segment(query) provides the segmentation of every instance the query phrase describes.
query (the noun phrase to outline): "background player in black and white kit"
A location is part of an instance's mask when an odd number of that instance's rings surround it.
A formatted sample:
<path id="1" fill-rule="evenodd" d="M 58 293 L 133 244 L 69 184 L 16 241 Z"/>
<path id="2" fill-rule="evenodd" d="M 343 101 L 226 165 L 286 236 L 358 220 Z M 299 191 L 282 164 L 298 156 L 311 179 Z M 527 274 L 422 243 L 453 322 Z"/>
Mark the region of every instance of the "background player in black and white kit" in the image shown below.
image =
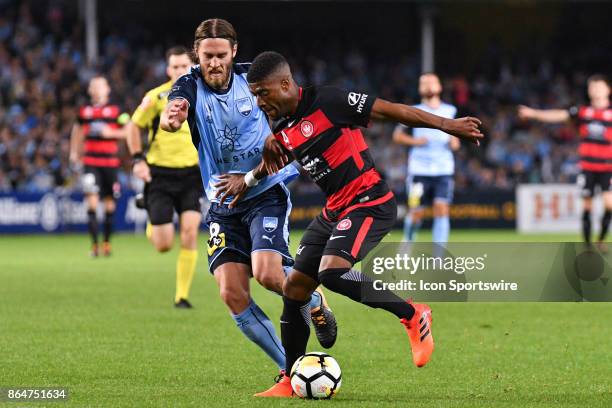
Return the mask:
<path id="1" fill-rule="evenodd" d="M 388 120 L 415 127 L 431 127 L 474 142 L 483 137 L 478 128 L 480 121 L 475 118 L 447 119 L 404 105 L 388 102 L 362 92 L 349 92 L 333 87 L 300 88 L 293 79 L 289 65 L 283 56 L 275 52 L 264 52 L 255 59 L 247 77 L 251 92 L 257 96 L 258 106 L 272 119 L 282 119 L 272 135 L 267 139 L 262 162 L 258 167 L 245 175 L 224 175 L 222 188 L 237 196 L 234 202 L 261 178 L 276 171 L 288 162 L 287 156 L 291 155 L 304 167 L 326 195 L 327 201 L 323 211 L 309 225 L 301 241 L 292 273 L 286 278 L 283 288 L 284 309 L 281 319 L 281 335 L 286 354 L 286 370 L 290 370 L 295 360 L 305 352 L 310 330 L 303 314 L 312 293 L 319 283 L 338 293 L 371 307 L 384 309 L 396 315 L 408 332 L 415 365 L 421 367 L 427 363 L 433 351 L 433 340 L 431 334 L 431 311 L 428 306 L 404 301 L 390 291 L 382 292 L 378 301 L 362 300 L 361 285 L 367 278 L 359 272 L 351 270 L 352 265 L 365 257 L 391 229 L 395 222 L 397 209 L 394 196 L 376 169 L 359 127 L 366 127 L 371 119 Z M 286 375 L 270 389 L 257 395 L 267 397 L 288 397 L 292 395 L 290 380 Z"/>

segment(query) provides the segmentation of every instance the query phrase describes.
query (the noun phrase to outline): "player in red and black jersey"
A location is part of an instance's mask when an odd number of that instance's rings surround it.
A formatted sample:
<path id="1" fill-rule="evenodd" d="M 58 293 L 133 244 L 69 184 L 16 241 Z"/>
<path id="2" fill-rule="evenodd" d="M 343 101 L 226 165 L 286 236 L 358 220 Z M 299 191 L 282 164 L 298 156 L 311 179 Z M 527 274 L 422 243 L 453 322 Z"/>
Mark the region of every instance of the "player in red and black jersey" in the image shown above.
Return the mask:
<path id="1" fill-rule="evenodd" d="M 598 242 L 599 249 L 603 252 L 607 252 L 605 241 L 612 214 L 612 109 L 610 105 L 610 84 L 606 77 L 599 75 L 593 75 L 588 80 L 588 93 L 590 100 L 590 105 L 561 109 L 539 110 L 520 105 L 518 113 L 521 119 L 531 119 L 548 123 L 560 123 L 573 120 L 577 122 L 580 141 L 579 150 L 581 174 L 578 178 L 578 183 L 582 189 L 583 205 L 583 214 L 582 221 L 584 241 L 590 245 L 591 241 L 591 216 L 592 200 L 597 188 L 602 192 L 605 208 L 601 221 L 601 227 Z"/>
<path id="2" fill-rule="evenodd" d="M 333 87 L 300 88 L 293 80 L 289 66 L 283 56 L 275 52 L 266 52 L 258 56 L 253 63 L 247 77 L 251 92 L 257 96 L 258 105 L 272 120 L 283 119 L 265 143 L 262 164 L 245 175 L 224 175 L 217 186 L 225 193 L 235 195 L 231 205 L 237 202 L 249 186 L 255 185 L 258 179 L 275 172 L 287 163 L 286 156 L 293 156 L 303 167 L 326 194 L 327 201 L 322 213 L 310 223 L 300 243 L 293 270 L 283 284 L 284 309 L 281 319 L 281 333 L 286 355 L 286 369 L 290 370 L 296 359 L 304 354 L 309 334 L 309 327 L 303 315 L 311 294 L 319 283 L 334 291 L 371 307 L 387 310 L 398 317 L 408 333 L 415 364 L 420 367 L 426 364 L 433 350 L 433 341 L 431 333 L 431 309 L 426 305 L 406 302 L 390 291 L 380 293 L 381 297 L 376 301 L 364 300 L 361 295 L 362 283 L 369 278 L 350 267 L 365 257 L 392 228 L 396 221 L 397 208 L 393 194 L 376 169 L 367 145 L 359 127 L 366 127 L 372 118 L 402 123 L 408 126 L 436 128 L 455 136 L 475 142 L 483 136 L 478 129 L 480 121 L 474 118 L 447 119 L 404 105 L 391 103 L 362 92 L 349 92 Z M 292 392 L 289 376 L 284 376 L 271 389 L 256 395 L 267 397 L 290 397 Z"/>
<path id="3" fill-rule="evenodd" d="M 88 90 L 91 100 L 91 104 L 80 107 L 78 114 L 78 121 L 74 124 L 71 136 L 70 151 L 70 162 L 78 167 L 84 166 L 84 171 L 81 182 L 86 199 L 88 211 L 88 228 L 92 241 L 91 256 L 98 257 L 98 223 L 96 213 L 100 198 L 104 200 L 105 215 L 103 227 L 103 252 L 105 256 L 109 256 L 111 251 L 110 240 L 112 229 L 113 216 L 115 209 L 115 198 L 119 192 L 119 185 L 117 181 L 117 172 L 120 165 L 118 140 L 127 137 L 123 125 L 130 117 L 122 114 L 119 106 L 109 103 L 110 87 L 106 78 L 102 76 L 95 76 L 90 81 Z"/>

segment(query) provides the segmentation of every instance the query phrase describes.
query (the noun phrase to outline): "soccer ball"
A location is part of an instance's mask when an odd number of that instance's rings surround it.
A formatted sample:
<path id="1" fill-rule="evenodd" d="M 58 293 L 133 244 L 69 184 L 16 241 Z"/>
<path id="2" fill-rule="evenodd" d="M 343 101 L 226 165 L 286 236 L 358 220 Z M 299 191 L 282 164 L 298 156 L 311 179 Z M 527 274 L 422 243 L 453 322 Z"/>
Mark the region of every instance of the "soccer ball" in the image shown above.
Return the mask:
<path id="1" fill-rule="evenodd" d="M 293 390 L 299 397 L 311 399 L 326 399 L 330 398 L 337 393 L 341 385 L 341 370 L 336 360 L 328 354 L 320 352 L 309 352 L 299 358 L 292 367 L 290 377 Z"/>

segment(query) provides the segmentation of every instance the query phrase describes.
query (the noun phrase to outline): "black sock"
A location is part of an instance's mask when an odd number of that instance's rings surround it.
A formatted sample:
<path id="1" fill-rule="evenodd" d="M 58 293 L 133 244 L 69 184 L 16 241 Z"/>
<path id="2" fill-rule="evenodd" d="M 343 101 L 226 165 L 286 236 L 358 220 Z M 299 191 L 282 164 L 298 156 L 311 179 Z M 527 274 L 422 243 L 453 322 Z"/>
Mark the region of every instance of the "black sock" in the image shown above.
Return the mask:
<path id="1" fill-rule="evenodd" d="M 583 211 L 582 222 L 583 236 L 586 243 L 590 243 L 591 241 L 591 214 L 589 210 L 585 210 Z"/>
<path id="2" fill-rule="evenodd" d="M 604 241 L 606 237 L 609 227 L 610 221 L 612 216 L 612 212 L 610 210 L 606 210 L 601 220 L 601 229 L 599 239 L 599 241 Z"/>
<path id="3" fill-rule="evenodd" d="M 98 223 L 95 210 L 89 210 L 87 211 L 88 219 L 88 230 L 92 240 L 93 245 L 98 243 Z"/>
<path id="4" fill-rule="evenodd" d="M 283 303 L 284 305 L 280 323 L 282 344 L 285 350 L 286 360 L 286 372 L 288 376 L 295 361 L 300 357 L 305 354 L 310 331 L 310 307 L 309 303 L 310 299 L 305 301 L 296 301 L 283 296 Z"/>
<path id="5" fill-rule="evenodd" d="M 380 308 L 394 314 L 399 318 L 411 319 L 414 314 L 414 307 L 389 290 L 377 291 L 370 300 L 364 300 L 362 294 L 363 285 L 370 285 L 371 279 L 365 275 L 358 271 L 347 268 L 334 268 L 324 270 L 319 273 L 319 281 L 327 288 L 335 292 L 348 297 L 353 300 L 373 308 Z"/>
<path id="6" fill-rule="evenodd" d="M 110 242 L 110 238 L 112 233 L 112 229 L 113 219 L 114 212 L 106 212 L 105 214 L 104 227 L 104 242 Z"/>

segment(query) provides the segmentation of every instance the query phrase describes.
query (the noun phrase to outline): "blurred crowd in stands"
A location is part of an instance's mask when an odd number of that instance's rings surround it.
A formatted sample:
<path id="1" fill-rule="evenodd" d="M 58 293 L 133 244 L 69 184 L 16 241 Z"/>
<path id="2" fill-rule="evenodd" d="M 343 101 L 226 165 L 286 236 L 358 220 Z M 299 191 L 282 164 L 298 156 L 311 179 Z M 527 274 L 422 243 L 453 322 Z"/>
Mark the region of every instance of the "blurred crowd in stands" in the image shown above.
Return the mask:
<path id="1" fill-rule="evenodd" d="M 112 99 L 131 113 L 147 90 L 166 80 L 162 47 L 135 47 L 117 32 L 100 39 L 100 60 L 97 66 L 88 66 L 84 53 L 84 31 L 81 23 L 67 21 L 60 2 L 49 2 L 43 18 L 35 20 L 27 2 L 0 2 L 0 74 L 0 192 L 19 190 L 33 192 L 73 186 L 75 178 L 68 162 L 69 138 L 79 105 L 87 102 L 86 83 L 98 70 L 108 75 L 112 88 Z M 508 189 L 525 182 L 572 182 L 578 174 L 575 130 L 572 124 L 553 126 L 522 123 L 516 118 L 516 105 L 520 103 L 536 107 L 565 107 L 586 102 L 585 87 L 586 72 L 560 73 L 544 57 L 537 70 L 523 71 L 502 65 L 496 75 L 480 75 L 443 77 L 444 100 L 457 106 L 461 115 L 474 115 L 482 119 L 487 141 L 478 148 L 464 144 L 456 154 L 456 188 L 485 189 L 489 188 Z M 392 64 L 369 60 L 358 48 L 344 46 L 329 59 L 324 55 L 297 58 L 289 54 L 298 81 L 304 84 L 334 84 L 375 94 L 383 98 L 406 103 L 419 103 L 416 88 L 419 71 L 419 59 L 415 56 L 397 58 Z M 395 190 L 401 192 L 405 189 L 406 149 L 392 144 L 391 137 L 394 125 L 374 123 L 366 132 L 378 166 Z M 310 191 L 317 188 L 305 179 L 293 186 L 302 191 Z M 126 154 L 122 183 L 129 183 L 129 160 Z"/>

